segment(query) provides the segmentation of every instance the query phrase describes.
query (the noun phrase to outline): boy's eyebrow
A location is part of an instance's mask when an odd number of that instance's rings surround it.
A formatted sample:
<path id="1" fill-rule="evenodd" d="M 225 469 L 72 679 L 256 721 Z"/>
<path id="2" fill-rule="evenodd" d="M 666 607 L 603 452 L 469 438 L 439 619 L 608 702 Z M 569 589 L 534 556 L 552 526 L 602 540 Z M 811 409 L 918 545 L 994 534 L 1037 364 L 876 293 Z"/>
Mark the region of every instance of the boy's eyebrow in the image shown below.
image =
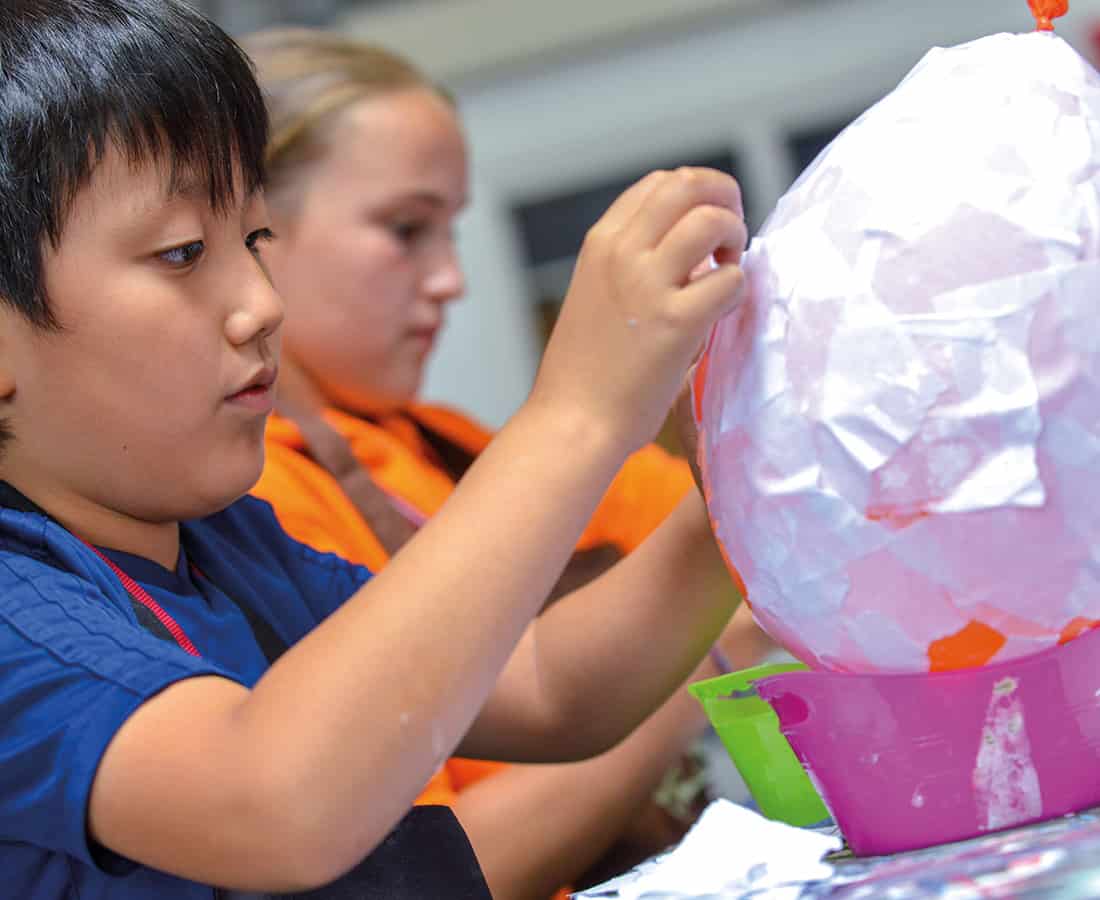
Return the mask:
<path id="1" fill-rule="evenodd" d="M 211 189 L 209 179 L 193 171 L 185 174 L 172 174 L 164 179 L 164 200 L 170 201 L 180 199 L 209 203 Z M 262 185 L 247 185 L 241 198 L 246 204 L 262 189 Z M 242 179 L 239 174 L 234 187 L 239 187 Z"/>
<path id="2" fill-rule="evenodd" d="M 210 183 L 199 174 L 181 171 L 175 174 L 165 173 L 160 179 L 159 190 L 133 193 L 123 198 L 120 206 L 126 211 L 111 226 L 111 231 L 123 240 L 145 242 L 152 232 L 173 221 L 185 210 L 211 209 Z M 243 204 L 247 204 L 258 191 L 244 186 Z"/>

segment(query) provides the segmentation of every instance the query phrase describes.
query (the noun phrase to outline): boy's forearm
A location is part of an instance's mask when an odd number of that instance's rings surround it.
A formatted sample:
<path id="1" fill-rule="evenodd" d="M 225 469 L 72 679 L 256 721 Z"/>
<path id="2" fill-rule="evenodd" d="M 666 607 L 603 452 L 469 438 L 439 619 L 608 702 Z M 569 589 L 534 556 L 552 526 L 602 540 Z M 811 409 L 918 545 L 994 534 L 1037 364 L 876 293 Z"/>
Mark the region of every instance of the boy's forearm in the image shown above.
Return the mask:
<path id="1" fill-rule="evenodd" d="M 344 834 L 350 852 L 373 845 L 410 805 L 421 785 L 454 749 L 488 695 L 511 650 L 550 589 L 623 455 L 623 448 L 588 422 L 557 419 L 538 409 L 525 409 L 509 424 L 464 479 L 447 505 L 369 585 L 286 655 L 256 684 L 240 717 L 289 773 L 297 772 L 308 789 L 302 796 L 333 834 Z"/>

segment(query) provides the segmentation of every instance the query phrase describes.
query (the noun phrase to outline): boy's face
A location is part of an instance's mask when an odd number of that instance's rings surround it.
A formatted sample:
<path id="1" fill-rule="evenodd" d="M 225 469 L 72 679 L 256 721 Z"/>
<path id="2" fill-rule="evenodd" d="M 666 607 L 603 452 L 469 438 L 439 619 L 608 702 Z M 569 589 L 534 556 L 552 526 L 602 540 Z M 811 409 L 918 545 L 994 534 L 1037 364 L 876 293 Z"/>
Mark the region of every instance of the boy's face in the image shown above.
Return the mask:
<path id="1" fill-rule="evenodd" d="M 44 247 L 44 279 L 50 306 L 62 330 L 56 333 L 39 331 L 5 306 L 0 313 L 0 380 L 6 394 L 4 408 L 15 436 L 3 458 L 2 475 L 52 511 L 88 504 L 146 522 L 167 522 L 213 513 L 247 491 L 259 476 L 263 459 L 263 429 L 274 399 L 273 381 L 283 309 L 259 261 L 269 224 L 262 197 L 239 198 L 225 216 L 211 210 L 203 178 L 194 188 L 169 196 L 163 173 L 152 165 L 133 170 L 113 147 L 96 167 L 89 185 L 76 196 L 58 250 Z"/>

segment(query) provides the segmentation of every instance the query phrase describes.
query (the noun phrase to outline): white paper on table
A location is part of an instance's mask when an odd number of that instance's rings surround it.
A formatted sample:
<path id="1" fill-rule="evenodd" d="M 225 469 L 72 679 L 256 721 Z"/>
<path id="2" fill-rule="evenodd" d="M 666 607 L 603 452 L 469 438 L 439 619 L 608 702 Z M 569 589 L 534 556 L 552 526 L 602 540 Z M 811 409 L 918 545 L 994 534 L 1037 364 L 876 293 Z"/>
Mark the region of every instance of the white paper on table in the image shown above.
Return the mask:
<path id="1" fill-rule="evenodd" d="M 693 827 L 675 849 L 609 882 L 575 895 L 576 900 L 703 900 L 720 897 L 727 900 L 747 895 L 761 897 L 766 890 L 768 898 L 796 898 L 806 883 L 828 879 L 833 869 L 822 858 L 842 845 L 839 838 L 769 820 L 755 812 L 722 798 L 710 804 Z"/>

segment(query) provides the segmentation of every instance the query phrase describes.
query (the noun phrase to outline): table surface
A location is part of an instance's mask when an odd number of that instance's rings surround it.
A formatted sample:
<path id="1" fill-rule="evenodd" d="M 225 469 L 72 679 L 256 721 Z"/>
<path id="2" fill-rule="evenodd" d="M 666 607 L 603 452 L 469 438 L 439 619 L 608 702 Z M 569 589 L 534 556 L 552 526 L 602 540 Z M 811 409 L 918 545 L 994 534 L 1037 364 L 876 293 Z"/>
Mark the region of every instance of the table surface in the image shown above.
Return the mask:
<path id="1" fill-rule="evenodd" d="M 961 842 L 884 857 L 859 859 L 844 851 L 827 858 L 833 867 L 833 875 L 826 880 L 787 886 L 784 897 L 811 900 L 907 900 L 930 898 L 941 900 L 985 900 L 989 898 L 1052 900 L 1100 897 L 1100 808 L 1058 819 Z M 755 900 L 775 896 L 770 890 L 723 891 L 720 900 Z M 595 888 L 582 896 L 614 898 L 619 892 Z M 719 900 L 718 895 L 709 894 L 696 900 Z M 685 894 L 676 893 L 674 900 L 693 900 Z"/>
<path id="2" fill-rule="evenodd" d="M 799 900 L 874 898 L 905 900 L 912 898 L 949 898 L 955 900 L 986 898 L 1100 898 L 1100 810 L 1095 810 L 958 843 L 874 859 L 857 859 L 842 853 L 833 858 L 834 875 L 827 881 L 804 886 Z"/>

